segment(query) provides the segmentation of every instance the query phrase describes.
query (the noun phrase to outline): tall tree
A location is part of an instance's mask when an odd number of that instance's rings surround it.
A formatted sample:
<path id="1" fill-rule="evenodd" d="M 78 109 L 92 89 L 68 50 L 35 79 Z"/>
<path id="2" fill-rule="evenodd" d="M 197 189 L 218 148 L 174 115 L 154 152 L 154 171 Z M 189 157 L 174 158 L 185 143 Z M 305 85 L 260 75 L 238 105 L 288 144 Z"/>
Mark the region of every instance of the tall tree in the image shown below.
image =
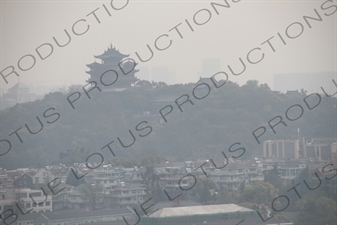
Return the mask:
<path id="1" fill-rule="evenodd" d="M 276 188 L 271 184 L 267 182 L 259 181 L 258 181 L 246 187 L 240 197 L 240 202 L 248 202 L 252 203 L 263 204 L 269 206 L 270 206 L 272 202 L 278 195 L 279 190 Z"/>
<path id="2" fill-rule="evenodd" d="M 300 212 L 296 218 L 295 225 L 304 225 L 302 224 L 311 225 L 333 225 L 337 223 L 337 203 L 331 199 L 327 198 L 316 193 L 310 193 L 300 200 L 298 200 L 296 205 L 298 210 L 300 210 Z"/>
<path id="3" fill-rule="evenodd" d="M 91 210 L 96 210 L 99 206 L 99 202 L 100 204 L 103 200 L 103 195 L 102 190 L 103 192 L 103 186 L 100 184 L 96 182 L 97 183 L 87 183 L 82 185 L 80 189 L 81 194 L 82 194 L 81 198 L 86 202 Z"/>
<path id="4" fill-rule="evenodd" d="M 215 197 L 214 193 L 217 189 L 217 187 L 214 181 L 208 178 L 199 178 L 197 181 L 196 185 L 191 190 L 191 198 L 195 200 L 204 204 L 210 203 L 215 201 Z M 213 190 L 213 193 L 210 192 Z"/>
<path id="5" fill-rule="evenodd" d="M 277 168 L 277 164 L 275 164 L 272 170 L 269 170 L 265 171 L 265 175 L 264 180 L 266 182 L 268 182 L 273 185 L 273 186 L 278 188 L 281 193 L 285 187 L 283 183 L 282 182 L 280 176 L 279 178 L 279 173 Z"/>

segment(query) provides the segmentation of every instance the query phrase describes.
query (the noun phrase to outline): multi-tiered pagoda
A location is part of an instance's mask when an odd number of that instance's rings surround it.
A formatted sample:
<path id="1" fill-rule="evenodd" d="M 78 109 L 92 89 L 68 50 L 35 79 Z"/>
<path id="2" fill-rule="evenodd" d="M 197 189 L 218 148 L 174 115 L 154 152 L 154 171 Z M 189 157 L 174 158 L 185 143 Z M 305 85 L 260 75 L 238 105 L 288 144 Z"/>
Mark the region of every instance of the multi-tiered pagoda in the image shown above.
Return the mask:
<path id="1" fill-rule="evenodd" d="M 97 59 L 100 59 L 101 63 L 95 62 L 87 65 L 90 69 L 90 71 L 86 71 L 90 76 L 87 82 L 95 81 L 100 88 L 105 91 L 117 91 L 126 89 L 131 87 L 138 80 L 135 76 L 135 73 L 139 71 L 135 69 L 134 70 L 135 64 L 133 61 L 124 59 L 129 56 L 121 53 L 117 50 L 111 46 L 106 50 L 105 50 L 103 54 L 97 56 L 93 56 Z M 118 77 L 117 82 L 113 83 L 116 79 L 116 75 L 112 72 L 106 72 L 110 70 L 114 70 L 118 73 Z M 102 76 L 102 83 L 101 81 L 101 77 Z M 104 77 L 102 75 L 105 73 Z"/>

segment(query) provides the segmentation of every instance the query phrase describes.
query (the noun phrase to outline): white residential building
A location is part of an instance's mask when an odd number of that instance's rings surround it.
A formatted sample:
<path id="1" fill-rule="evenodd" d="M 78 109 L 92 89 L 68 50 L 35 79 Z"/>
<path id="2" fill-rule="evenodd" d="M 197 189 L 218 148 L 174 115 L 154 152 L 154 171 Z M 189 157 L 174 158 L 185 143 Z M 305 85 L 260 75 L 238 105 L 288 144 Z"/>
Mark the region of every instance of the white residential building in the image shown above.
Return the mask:
<path id="1" fill-rule="evenodd" d="M 18 206 L 24 212 L 43 212 L 52 211 L 52 196 L 50 195 L 45 196 L 42 190 L 34 190 L 27 188 L 22 189 L 6 189 L 0 191 L 1 195 L 0 204 L 0 214 L 8 209 L 12 209 L 19 213 Z"/>
<path id="2" fill-rule="evenodd" d="M 41 168 L 32 176 L 33 180 L 33 183 L 35 184 L 39 183 L 37 184 L 44 184 L 49 182 L 53 180 L 55 177 L 50 171 L 45 168 Z"/>

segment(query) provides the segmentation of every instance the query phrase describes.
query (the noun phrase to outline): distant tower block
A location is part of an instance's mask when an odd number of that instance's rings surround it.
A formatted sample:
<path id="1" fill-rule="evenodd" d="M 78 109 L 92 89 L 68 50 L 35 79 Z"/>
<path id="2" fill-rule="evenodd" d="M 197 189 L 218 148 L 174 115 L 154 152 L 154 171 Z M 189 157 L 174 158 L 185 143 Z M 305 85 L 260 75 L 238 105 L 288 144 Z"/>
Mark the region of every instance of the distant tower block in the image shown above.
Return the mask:
<path id="1" fill-rule="evenodd" d="M 312 138 L 310 142 L 306 142 L 305 137 L 302 138 L 295 139 L 289 140 L 268 140 L 263 142 L 263 157 L 268 158 L 282 158 L 289 159 L 287 158 L 294 159 L 305 158 L 314 159 L 317 161 L 325 161 L 330 160 L 332 161 L 336 159 L 337 155 L 337 138 Z"/>
<path id="2" fill-rule="evenodd" d="M 101 60 L 101 63 L 95 62 L 86 65 L 91 69 L 85 72 L 91 75 L 87 82 L 95 81 L 102 90 L 107 92 L 112 91 L 121 91 L 131 87 L 139 80 L 135 77 L 135 73 L 139 71 L 135 69 L 132 70 L 133 67 L 136 66 L 134 62 L 130 60 L 125 60 L 125 58 L 129 56 L 121 53 L 117 50 L 111 46 L 106 50 L 105 50 L 103 54 L 94 57 Z M 114 70 L 118 75 L 117 82 L 113 83 L 116 79 L 116 74 L 112 71 L 108 70 Z M 104 77 L 102 75 L 105 73 Z M 101 79 L 101 75 L 102 77 L 102 82 Z M 123 74 L 126 73 L 126 75 Z"/>
<path id="3" fill-rule="evenodd" d="M 268 158 L 288 158 L 295 159 L 302 158 L 306 157 L 306 150 L 303 146 L 303 144 L 304 140 L 299 139 L 296 139 L 292 140 L 268 140 L 263 142 L 263 157 Z"/>
<path id="4" fill-rule="evenodd" d="M 202 60 L 202 69 L 200 73 L 199 72 L 199 77 L 210 77 L 215 74 L 221 71 L 221 66 L 220 59 L 216 58 L 207 58 Z M 221 74 L 216 77 L 219 79 L 221 77 L 222 80 L 223 78 Z"/>

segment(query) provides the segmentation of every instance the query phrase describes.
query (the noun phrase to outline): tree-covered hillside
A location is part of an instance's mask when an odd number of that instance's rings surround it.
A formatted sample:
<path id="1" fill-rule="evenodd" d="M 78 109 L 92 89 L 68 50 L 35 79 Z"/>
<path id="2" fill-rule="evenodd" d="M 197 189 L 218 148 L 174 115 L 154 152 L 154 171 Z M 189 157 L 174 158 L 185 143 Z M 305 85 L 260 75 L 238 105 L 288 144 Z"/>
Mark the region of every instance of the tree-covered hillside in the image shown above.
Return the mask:
<path id="1" fill-rule="evenodd" d="M 215 87 L 213 83 L 209 82 L 210 89 L 205 85 L 201 85 L 196 88 L 196 84 L 176 85 L 168 86 L 163 83 L 153 83 L 141 81 L 138 86 L 122 92 L 100 92 L 94 89 L 88 93 L 90 100 L 82 89 L 77 90 L 81 93 L 80 99 L 74 101 L 78 96 L 76 87 L 72 87 L 66 95 L 59 92 L 47 94 L 43 100 L 20 104 L 0 112 L 0 130 L 1 134 L 0 167 L 8 169 L 32 165 L 41 166 L 50 164 L 59 158 L 59 152 L 84 147 L 92 153 L 97 152 L 104 154 L 106 161 L 114 156 L 121 157 L 141 158 L 143 154 L 153 154 L 176 160 L 184 160 L 202 158 L 223 157 L 221 151 L 228 153 L 228 148 L 235 143 L 239 143 L 236 148 L 243 147 L 247 150 L 241 159 L 262 154 L 262 144 L 258 144 L 251 132 L 263 125 L 266 129 L 266 133 L 259 138 L 260 142 L 267 139 L 289 139 L 297 137 L 299 127 L 299 135 L 306 138 L 317 137 L 336 137 L 336 98 L 323 96 L 318 106 L 310 110 L 303 100 L 306 96 L 304 91 L 297 95 L 287 95 L 271 91 L 267 85 L 260 85 L 255 81 L 249 81 L 241 87 L 229 81 L 221 87 Z M 280 115 L 284 122 L 274 127 L 276 135 L 269 126 L 267 122 Z M 318 102 L 318 95 L 312 95 L 306 99 L 308 106 L 315 106 Z M 172 105 L 162 110 L 163 115 L 167 114 L 165 122 L 158 111 L 166 105 Z M 301 105 L 304 114 L 297 120 L 289 121 L 301 115 Z M 278 123 L 279 118 L 272 120 L 270 125 Z M 167 99 L 172 100 L 158 103 L 158 99 Z M 68 101 L 73 101 L 74 110 Z M 286 110 L 294 104 L 300 105 L 291 108 Z M 262 129 L 255 133 L 262 133 Z M 11 148 L 8 152 L 10 142 Z M 239 153 L 229 153 L 234 155 Z"/>

